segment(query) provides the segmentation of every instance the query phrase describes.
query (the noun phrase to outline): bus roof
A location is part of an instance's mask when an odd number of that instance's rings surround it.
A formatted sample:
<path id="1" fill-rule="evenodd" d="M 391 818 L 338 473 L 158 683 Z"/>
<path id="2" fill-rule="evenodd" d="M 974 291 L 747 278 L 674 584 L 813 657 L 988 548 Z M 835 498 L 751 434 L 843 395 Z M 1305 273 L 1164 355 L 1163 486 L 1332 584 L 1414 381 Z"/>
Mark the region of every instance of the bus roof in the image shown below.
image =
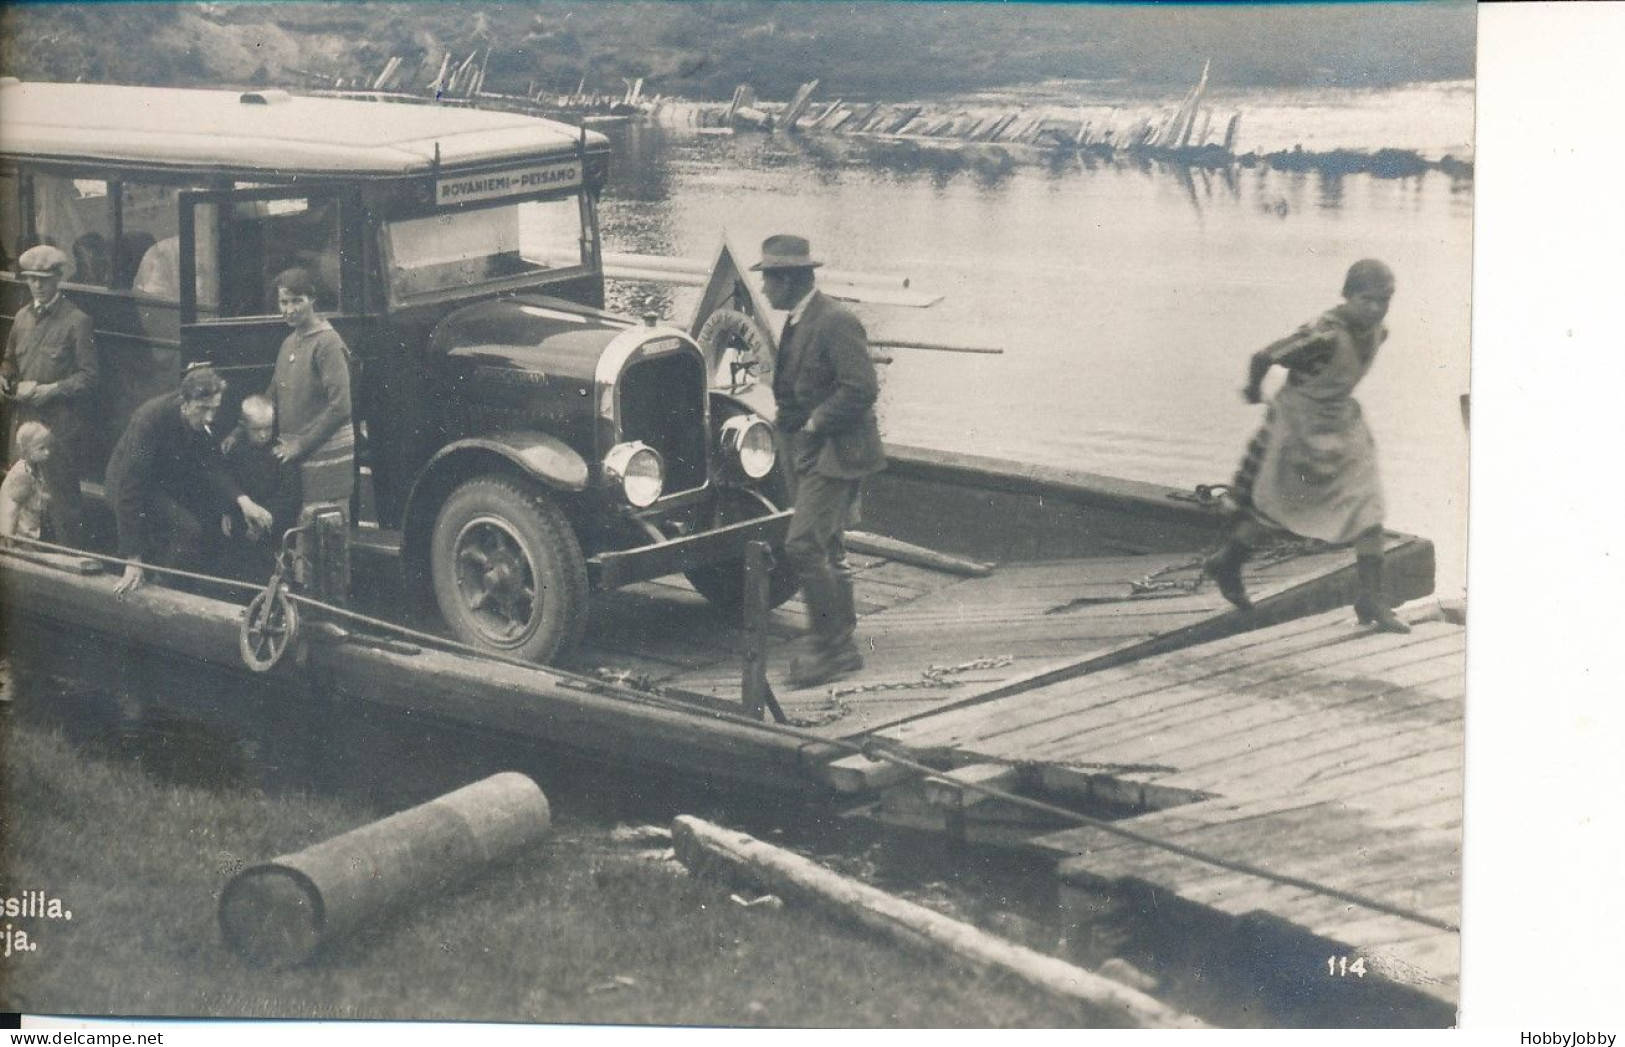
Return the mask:
<path id="1" fill-rule="evenodd" d="M 9 80 L 0 88 L 0 152 L 11 157 L 102 160 L 166 167 L 226 168 L 253 171 L 367 174 L 409 174 L 431 170 L 437 155 L 443 166 L 458 167 L 573 155 L 582 146 L 582 132 L 571 125 L 524 115 L 465 108 L 298 96 L 275 90 L 249 92 L 56 83 L 26 83 Z M 584 144 L 590 152 L 608 147 L 604 136 L 588 132 Z"/>

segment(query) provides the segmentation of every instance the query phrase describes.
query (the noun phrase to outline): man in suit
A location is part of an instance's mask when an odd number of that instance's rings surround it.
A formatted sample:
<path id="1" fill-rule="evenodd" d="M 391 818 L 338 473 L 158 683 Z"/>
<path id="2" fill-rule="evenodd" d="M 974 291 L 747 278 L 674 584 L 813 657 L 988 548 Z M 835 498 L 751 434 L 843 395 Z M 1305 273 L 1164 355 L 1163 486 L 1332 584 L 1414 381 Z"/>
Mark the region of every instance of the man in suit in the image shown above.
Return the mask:
<path id="1" fill-rule="evenodd" d="M 790 312 L 779 346 L 774 378 L 778 428 L 784 439 L 796 484 L 795 505 L 784 552 L 798 572 L 809 617 L 812 649 L 792 663 L 788 684 L 793 688 L 819 686 L 861 668 L 864 662 L 854 639 L 856 614 L 851 574 L 845 562 L 844 529 L 857 521 L 861 479 L 885 468 L 885 458 L 874 409 L 879 387 L 863 326 L 855 315 L 816 290 L 814 271 L 821 263 L 812 258 L 808 240 L 795 235 L 774 235 L 763 242 L 761 261 L 751 268 L 762 273 L 764 292 L 772 307 Z"/>

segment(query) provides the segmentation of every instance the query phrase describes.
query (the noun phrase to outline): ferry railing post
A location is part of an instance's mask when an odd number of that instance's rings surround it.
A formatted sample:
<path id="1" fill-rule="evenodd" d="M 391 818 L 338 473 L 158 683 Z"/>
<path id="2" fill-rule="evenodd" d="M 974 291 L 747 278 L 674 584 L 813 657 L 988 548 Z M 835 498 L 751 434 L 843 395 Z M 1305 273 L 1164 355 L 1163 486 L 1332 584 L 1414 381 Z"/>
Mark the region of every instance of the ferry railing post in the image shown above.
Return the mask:
<path id="1" fill-rule="evenodd" d="M 769 587 L 773 561 L 772 549 L 767 542 L 752 541 L 746 545 L 743 612 L 744 652 L 742 675 L 742 701 L 746 714 L 756 719 L 765 719 L 765 713 L 770 710 L 776 722 L 784 723 L 786 719 L 774 696 L 767 678 L 767 622 L 770 611 Z"/>

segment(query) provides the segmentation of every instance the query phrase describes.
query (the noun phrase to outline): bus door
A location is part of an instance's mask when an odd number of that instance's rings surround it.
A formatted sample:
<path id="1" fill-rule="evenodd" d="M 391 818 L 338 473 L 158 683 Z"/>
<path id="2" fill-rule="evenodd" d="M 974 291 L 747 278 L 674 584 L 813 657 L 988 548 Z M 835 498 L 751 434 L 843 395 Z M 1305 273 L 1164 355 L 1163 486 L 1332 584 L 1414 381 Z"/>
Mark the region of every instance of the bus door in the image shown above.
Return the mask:
<path id="1" fill-rule="evenodd" d="M 181 199 L 180 232 L 181 345 L 184 362 L 212 364 L 230 383 L 221 416 L 223 426 L 233 424 L 242 397 L 269 387 L 278 350 L 291 331 L 278 310 L 275 277 L 284 270 L 298 266 L 308 271 L 316 287 L 316 312 L 334 325 L 349 346 L 357 345 L 362 282 L 359 196 L 353 189 L 279 186 L 184 192 Z M 196 289 L 199 285 L 215 289 L 218 301 L 216 310 L 199 312 Z"/>

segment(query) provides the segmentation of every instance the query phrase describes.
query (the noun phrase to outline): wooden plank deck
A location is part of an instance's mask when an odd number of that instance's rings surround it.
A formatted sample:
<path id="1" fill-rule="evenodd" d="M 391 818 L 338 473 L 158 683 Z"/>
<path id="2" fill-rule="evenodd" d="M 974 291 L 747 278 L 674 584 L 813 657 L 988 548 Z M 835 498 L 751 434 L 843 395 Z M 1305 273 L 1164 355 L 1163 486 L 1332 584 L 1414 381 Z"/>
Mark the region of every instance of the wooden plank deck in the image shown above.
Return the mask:
<path id="1" fill-rule="evenodd" d="M 850 735 L 919 716 L 1027 678 L 1188 632 L 1190 643 L 1243 626 L 1210 582 L 1195 592 L 1160 591 L 1134 595 L 1131 584 L 1154 575 L 1158 581 L 1189 583 L 1197 579 L 1199 558 L 1187 552 L 1001 564 L 986 578 L 967 578 L 870 555 L 851 556 L 866 668 L 832 686 L 792 692 L 782 684 L 806 612 L 798 598 L 773 613 L 770 622 L 769 674 L 779 700 L 792 722 L 838 736 Z M 661 580 L 606 594 L 598 601 L 580 662 L 598 672 L 732 701 L 739 699 L 743 633 L 736 623 L 724 619 L 679 580 Z M 1282 594 L 1324 587 L 1351 567 L 1348 552 L 1326 550 L 1249 568 L 1248 582 L 1260 605 Z"/>
<path id="2" fill-rule="evenodd" d="M 1372 971 L 1437 999 L 1455 1001 L 1459 971 L 1459 933 L 1359 904 L 1351 895 L 1452 926 L 1459 925 L 1465 629 L 1442 621 L 1417 621 L 1412 635 L 1376 634 L 1342 609 L 1038 687 L 1006 698 L 917 718 L 877 733 L 922 757 L 949 760 L 956 765 L 1037 764 L 1043 777 L 1096 785 L 1101 794 L 1167 806 L 1118 823 L 1157 840 L 1315 884 L 1311 890 L 1197 860 L 1092 828 L 1068 829 L 1029 839 L 1028 847 L 1058 860 L 1062 882 L 1091 887 L 1130 883 L 1155 886 L 1196 905 L 1234 917 L 1268 916 L 1365 958 Z"/>

